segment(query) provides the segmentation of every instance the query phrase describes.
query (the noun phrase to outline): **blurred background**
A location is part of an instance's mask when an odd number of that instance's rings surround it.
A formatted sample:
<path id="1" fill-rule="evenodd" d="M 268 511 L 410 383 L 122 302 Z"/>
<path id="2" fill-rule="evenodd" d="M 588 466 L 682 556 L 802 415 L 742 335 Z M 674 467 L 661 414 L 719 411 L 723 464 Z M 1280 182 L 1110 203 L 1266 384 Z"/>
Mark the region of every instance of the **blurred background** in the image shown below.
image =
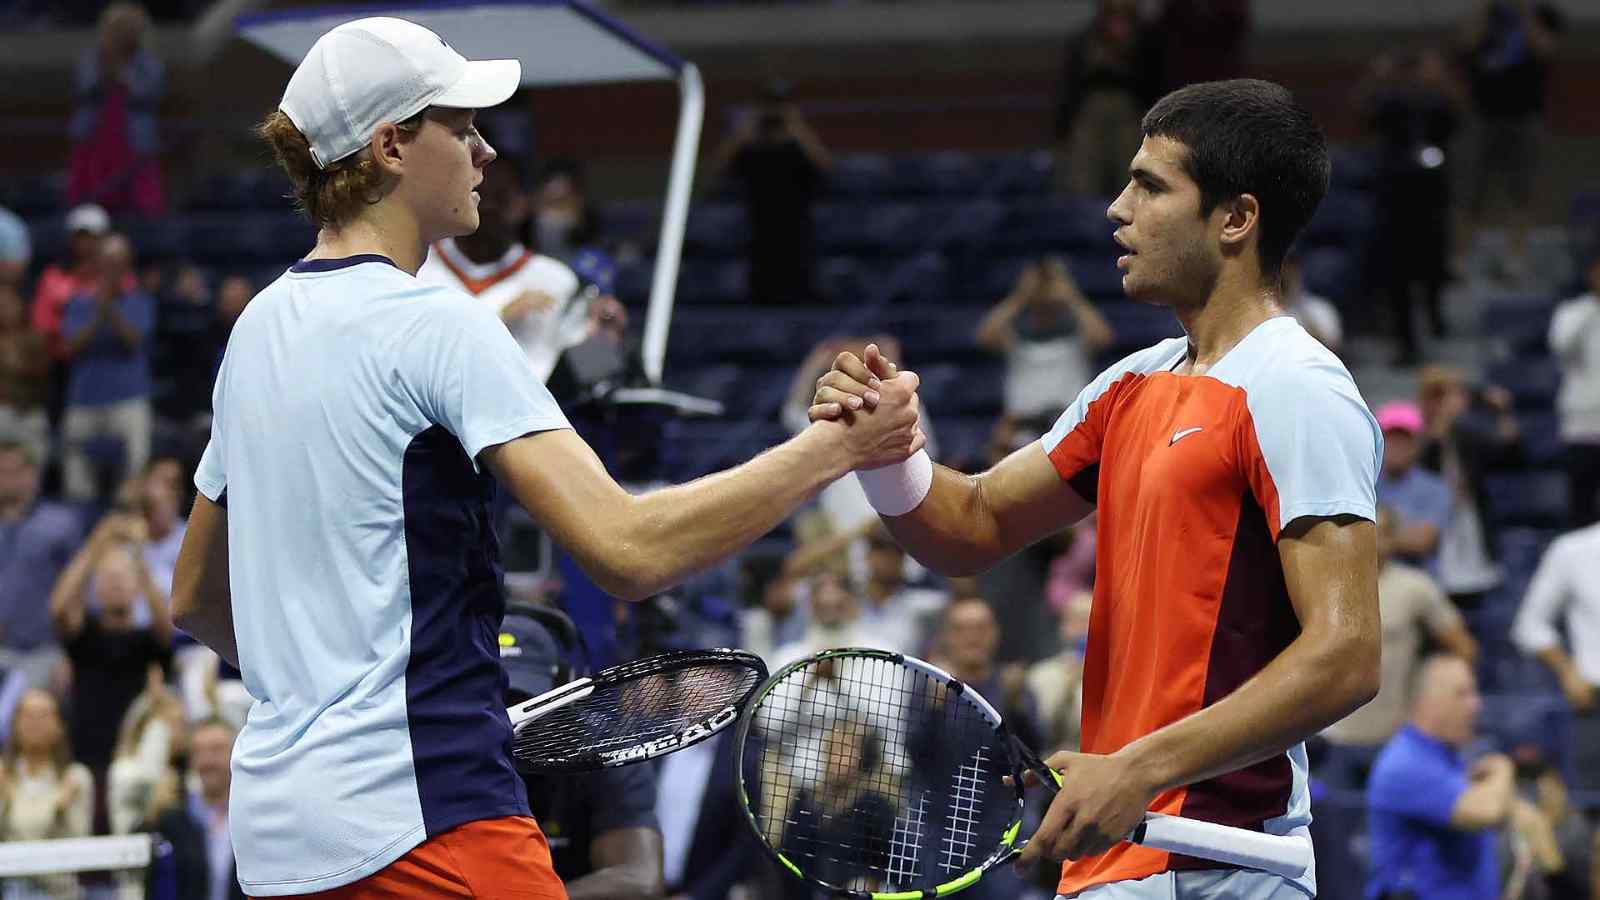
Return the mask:
<path id="1" fill-rule="evenodd" d="M 1122 187 L 1144 109 L 1165 92 L 1195 81 L 1253 75 L 1282 82 L 1318 117 L 1333 147 L 1333 187 L 1296 248 L 1284 292 L 1291 313 L 1347 362 L 1384 428 L 1384 693 L 1311 746 L 1322 897 L 1358 898 L 1384 855 L 1368 838 L 1372 762 L 1400 725 L 1442 715 L 1411 682 L 1430 650 L 1471 663 L 1471 758 L 1503 755 L 1515 764 L 1503 815 L 1484 827 L 1504 897 L 1600 898 L 1600 711 L 1600 6 L 1586 0 L 1344 0 L 895 0 L 891 2 L 640 1 L 597 8 L 701 69 L 708 101 L 662 382 L 650 384 L 639 350 L 679 104 L 671 82 L 528 89 L 478 119 L 508 173 L 484 199 L 499 231 L 464 255 L 493 259 L 517 243 L 575 274 L 535 289 L 517 316 L 582 306 L 549 381 L 578 427 L 630 486 L 685 480 L 744 460 L 801 427 L 813 383 L 838 351 L 876 340 L 920 375 L 936 460 L 974 473 L 1041 434 L 1101 366 L 1180 330 L 1171 314 L 1123 298 L 1105 208 Z M 171 627 L 165 599 L 209 424 L 211 383 L 233 320 L 315 240 L 250 127 L 275 106 L 291 67 L 235 35 L 235 17 L 305 4 L 0 0 L 0 738 L 0 839 L 17 840 L 189 827 L 208 848 L 201 808 L 226 797 L 225 750 L 249 703 L 235 672 Z M 510 599 L 565 610 L 577 632 L 563 652 L 578 671 L 673 646 L 748 646 L 775 666 L 825 646 L 867 644 L 918 653 L 985 687 L 1053 747 L 1075 747 L 1079 672 L 1094 576 L 1092 519 L 971 580 L 932 577 L 887 540 L 860 496 L 844 483 L 737 559 L 668 595 L 631 607 L 605 597 L 515 508 L 499 515 Z M 718 833 L 734 804 L 709 756 L 696 777 L 659 780 L 664 882 L 633 896 L 776 897 L 794 894 L 737 835 Z M 4 878 L 4 897 L 139 891 L 138 878 Z M 623 401 L 626 387 L 662 387 L 723 406 Z M 162 895 L 214 897 L 227 886 L 168 877 Z M 1052 896 L 1047 875 L 1005 894 Z"/>

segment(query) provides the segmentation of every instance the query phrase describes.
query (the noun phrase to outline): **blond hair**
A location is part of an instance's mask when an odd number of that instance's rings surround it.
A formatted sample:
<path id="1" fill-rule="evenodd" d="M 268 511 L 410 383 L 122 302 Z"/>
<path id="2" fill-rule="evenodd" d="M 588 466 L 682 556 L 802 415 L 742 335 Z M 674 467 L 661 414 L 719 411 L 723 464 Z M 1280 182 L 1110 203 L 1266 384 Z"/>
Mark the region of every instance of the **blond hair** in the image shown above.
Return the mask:
<path id="1" fill-rule="evenodd" d="M 320 169 L 312 158 L 309 141 L 282 110 L 275 110 L 254 128 L 255 134 L 269 145 L 277 162 L 291 181 L 297 207 L 308 216 L 316 227 L 336 229 L 354 219 L 365 207 L 377 203 L 394 187 L 373 159 L 369 147 Z M 403 132 L 414 133 L 420 129 L 425 111 L 396 124 Z"/>

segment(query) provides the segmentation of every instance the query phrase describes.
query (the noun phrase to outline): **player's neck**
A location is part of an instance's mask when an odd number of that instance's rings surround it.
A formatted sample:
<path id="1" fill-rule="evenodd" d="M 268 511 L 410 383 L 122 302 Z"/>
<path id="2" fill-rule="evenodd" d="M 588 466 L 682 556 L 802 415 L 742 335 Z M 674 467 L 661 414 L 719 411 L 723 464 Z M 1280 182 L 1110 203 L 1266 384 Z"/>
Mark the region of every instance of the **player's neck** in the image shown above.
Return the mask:
<path id="1" fill-rule="evenodd" d="M 1275 289 L 1259 279 L 1223 276 L 1203 303 L 1196 306 L 1178 306 L 1175 311 L 1188 337 L 1188 362 L 1191 367 L 1203 368 L 1215 363 L 1263 322 L 1284 312 Z"/>
<path id="2" fill-rule="evenodd" d="M 427 244 L 414 217 L 381 203 L 370 208 L 360 216 L 335 228 L 324 228 L 319 232 L 317 244 L 305 259 L 338 259 L 365 254 L 385 256 L 406 272 L 415 275 L 427 255 Z"/>

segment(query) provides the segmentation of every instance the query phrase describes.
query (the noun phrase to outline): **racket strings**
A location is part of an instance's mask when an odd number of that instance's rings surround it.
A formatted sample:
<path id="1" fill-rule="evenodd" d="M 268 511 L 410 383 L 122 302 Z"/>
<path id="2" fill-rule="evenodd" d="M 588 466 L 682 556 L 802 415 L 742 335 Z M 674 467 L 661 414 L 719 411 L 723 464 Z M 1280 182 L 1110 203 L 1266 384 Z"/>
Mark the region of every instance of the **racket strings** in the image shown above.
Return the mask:
<path id="1" fill-rule="evenodd" d="M 993 722 L 972 702 L 927 673 L 890 658 L 862 655 L 814 660 L 790 671 L 757 702 L 745 759 L 760 781 L 751 802 L 758 827 L 768 843 L 813 877 L 845 889 L 902 890 L 931 887 L 980 864 L 997 845 L 1011 815 L 995 824 L 993 792 L 997 789 L 1007 759 L 997 743 Z"/>
<path id="2" fill-rule="evenodd" d="M 623 679 L 598 682 L 589 696 L 518 725 L 513 737 L 513 755 L 541 769 L 580 771 L 603 765 L 617 754 L 657 741 L 678 736 L 693 726 L 700 725 L 745 698 L 761 679 L 760 671 L 744 665 L 704 664 L 653 672 L 637 672 Z"/>

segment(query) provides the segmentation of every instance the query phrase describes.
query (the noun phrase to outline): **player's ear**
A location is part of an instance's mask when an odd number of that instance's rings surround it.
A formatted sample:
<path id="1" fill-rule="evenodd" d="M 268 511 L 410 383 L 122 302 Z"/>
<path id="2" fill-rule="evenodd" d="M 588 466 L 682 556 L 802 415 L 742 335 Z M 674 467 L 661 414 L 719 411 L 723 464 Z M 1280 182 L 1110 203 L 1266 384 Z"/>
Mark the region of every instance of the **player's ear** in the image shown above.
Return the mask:
<path id="1" fill-rule="evenodd" d="M 398 176 L 402 174 L 404 166 L 403 151 L 404 140 L 407 136 L 398 125 L 388 122 L 379 124 L 373 131 L 370 150 L 373 159 L 378 168 L 387 175 Z"/>
<path id="2" fill-rule="evenodd" d="M 1223 217 L 1221 225 L 1220 239 L 1225 249 L 1236 250 L 1241 249 L 1251 236 L 1259 234 L 1260 222 L 1260 207 L 1258 199 L 1252 194 L 1245 193 L 1219 204 L 1218 211 Z"/>

